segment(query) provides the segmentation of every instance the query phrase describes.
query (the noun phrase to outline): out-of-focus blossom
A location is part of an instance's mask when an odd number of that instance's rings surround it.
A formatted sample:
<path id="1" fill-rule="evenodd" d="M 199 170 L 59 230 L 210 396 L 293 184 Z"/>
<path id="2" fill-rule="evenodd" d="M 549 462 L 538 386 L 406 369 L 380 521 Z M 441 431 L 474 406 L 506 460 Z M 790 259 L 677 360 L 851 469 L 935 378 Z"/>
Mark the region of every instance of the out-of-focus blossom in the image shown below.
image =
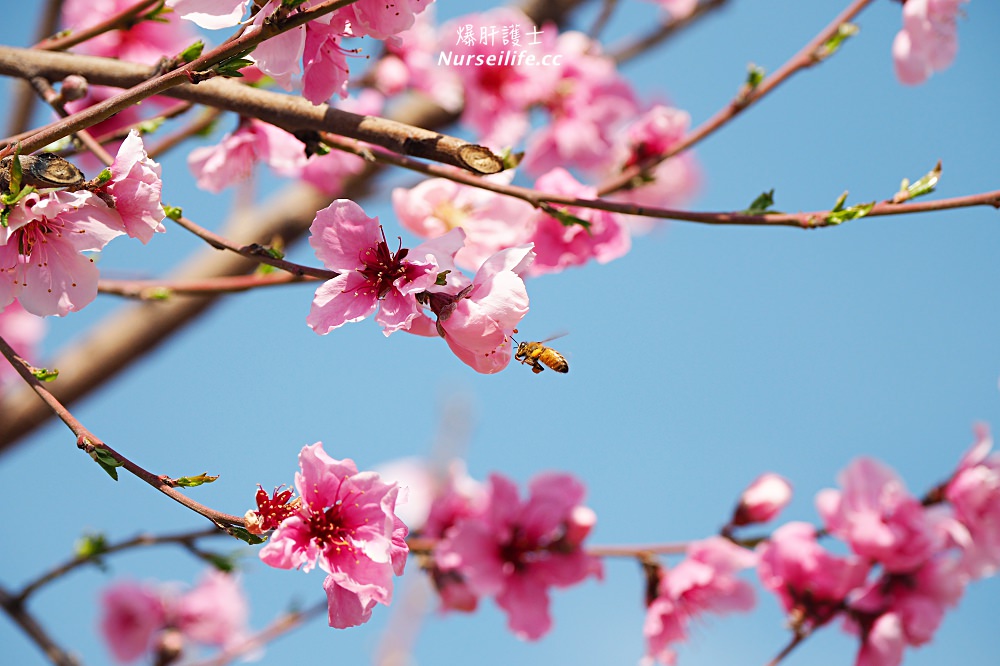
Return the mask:
<path id="1" fill-rule="evenodd" d="M 5 307 L 0 307 L 0 336 L 24 359 L 35 360 L 37 344 L 44 335 L 46 327 L 44 319 L 25 311 L 19 302 L 15 301 L 10 303 Z M 8 381 L 18 377 L 17 373 L 11 364 L 3 360 L 0 364 L 0 388 Z"/>
<path id="2" fill-rule="evenodd" d="M 421 313 L 414 294 L 432 286 L 437 278 L 438 267 L 414 251 L 415 260 L 406 259 L 410 250 L 402 248 L 391 253 L 377 218 L 368 218 L 361 207 L 351 200 L 339 199 L 317 213 L 310 229 L 310 245 L 327 268 L 339 272 L 338 276 L 323 283 L 317 290 L 307 322 L 317 333 L 324 335 L 348 322 L 358 321 L 379 310 L 376 319 L 387 336 L 397 330 L 409 328 L 411 321 Z"/>
<path id="3" fill-rule="evenodd" d="M 74 51 L 90 55 L 112 58 L 150 65 L 156 64 L 162 57 L 170 57 L 178 54 L 197 39 L 196 33 L 186 24 L 178 20 L 176 15 L 168 12 L 158 15 L 157 20 L 146 20 L 134 23 L 126 30 L 109 30 L 89 39 L 74 47 Z M 134 0 L 66 0 L 62 5 L 62 25 L 67 29 L 77 32 L 92 27 L 129 8 L 135 4 Z M 194 2 L 198 0 L 175 0 L 179 3 Z"/>
<path id="4" fill-rule="evenodd" d="M 567 474 L 549 473 L 538 476 L 529 483 L 530 497 L 522 501 L 513 482 L 497 474 L 490 475 L 487 504 L 481 513 L 458 521 L 438 545 L 437 560 L 443 570 L 458 574 L 474 596 L 492 596 L 507 615 L 509 628 L 519 637 L 535 641 L 551 628 L 548 588 L 575 585 L 590 576 L 602 577 L 601 561 L 583 551 L 582 542 L 596 521 L 594 513 L 581 504 L 585 492 L 582 484 Z"/>
<path id="5" fill-rule="evenodd" d="M 949 544 L 949 532 L 955 522 L 924 507 L 918 499 L 909 494 L 902 481 L 892 470 L 878 462 L 867 458 L 861 458 L 852 462 L 838 477 L 843 491 L 828 489 L 820 492 L 816 499 L 817 508 L 829 532 L 848 542 L 854 552 L 878 562 L 891 572 L 909 572 L 918 568 L 931 557 Z"/>
<path id="6" fill-rule="evenodd" d="M 451 180 L 436 178 L 423 181 L 413 188 L 395 188 L 392 193 L 393 207 L 402 225 L 417 235 L 427 238 L 435 238 L 459 226 L 465 231 L 465 242 L 455 255 L 455 262 L 464 268 L 477 270 L 487 258 L 501 250 L 526 243 L 531 229 L 530 223 L 535 209 L 526 202 L 478 188 L 461 185 Z"/>
<path id="7" fill-rule="evenodd" d="M 194 588 L 181 596 L 173 610 L 177 627 L 186 638 L 201 644 L 222 647 L 236 645 L 247 638 L 248 606 L 243 590 L 234 576 L 214 569 L 208 571 Z"/>
<path id="8" fill-rule="evenodd" d="M 535 245 L 536 259 L 530 270 L 530 276 L 560 271 L 571 266 L 581 265 L 592 259 L 602 263 L 606 263 L 627 253 L 631 246 L 631 239 L 621 221 L 621 216 L 606 211 L 568 207 L 566 212 L 591 224 L 588 230 L 579 224 L 566 224 L 544 213 L 537 213 L 534 221 L 535 227 L 530 239 Z M 536 180 L 535 188 L 541 191 L 592 200 L 597 197 L 595 188 L 578 183 L 565 169 L 557 168 Z"/>
<path id="9" fill-rule="evenodd" d="M 129 581 L 122 581 L 106 589 L 101 596 L 101 608 L 100 631 L 117 662 L 125 663 L 137 660 L 147 652 L 151 646 L 154 635 L 166 625 L 166 610 L 158 592 L 150 587 Z"/>
<path id="10" fill-rule="evenodd" d="M 332 150 L 324 155 L 312 155 L 301 170 L 301 179 L 325 194 L 332 196 L 342 193 L 345 180 L 351 176 L 359 173 L 365 168 L 365 160 L 358 156 L 338 150 Z M 348 98 L 337 103 L 337 108 L 359 114 L 376 116 L 381 113 L 385 102 L 384 97 L 376 91 L 366 88 L 360 92 L 356 98 Z"/>
<path id="11" fill-rule="evenodd" d="M 635 117 L 640 110 L 630 83 L 619 73 L 613 60 L 602 55 L 598 43 L 582 33 L 569 32 L 559 35 L 556 50 L 561 57 L 557 80 L 542 102 L 551 119 L 529 139 L 522 167 L 531 173 L 544 173 L 560 167 L 580 169 L 597 174 L 610 167 L 615 157 L 615 144 L 625 123 Z"/>
<path id="12" fill-rule="evenodd" d="M 161 204 L 162 181 L 160 165 L 147 156 L 138 132 L 133 129 L 122 143 L 110 168 L 111 180 L 102 188 L 114 200 L 114 209 L 121 218 L 123 231 L 131 237 L 137 238 L 145 244 L 151 239 L 153 234 L 166 232 L 162 222 L 164 211 Z"/>
<path id="13" fill-rule="evenodd" d="M 408 88 L 422 92 L 447 111 L 456 112 L 462 109 L 462 88 L 455 73 L 447 67 L 439 66 L 438 61 L 440 50 L 437 27 L 433 23 L 432 12 L 428 10 L 418 15 L 412 28 L 398 34 L 395 41 L 389 40 L 385 42 L 385 53 L 376 64 L 373 73 L 375 87 L 386 96 L 393 96 Z"/>
<path id="14" fill-rule="evenodd" d="M 740 526 L 755 523 L 763 523 L 772 520 L 790 502 L 792 495 L 792 489 L 790 483 L 778 474 L 766 473 L 757 478 L 742 494 L 738 505 L 731 521 L 732 526 Z"/>
<path id="15" fill-rule="evenodd" d="M 434 0 L 359 0 L 335 12 L 335 19 L 348 23 L 354 36 L 369 36 L 377 40 L 384 40 L 411 28 L 414 24 L 417 15 L 424 11 Z"/>
<path id="16" fill-rule="evenodd" d="M 98 197 L 87 191 L 70 192 L 58 191 L 44 194 L 34 192 L 21 199 L 10 213 L 8 227 L 0 227 L 0 305 L 7 305 L 16 297 L 27 312 L 41 316 L 56 315 L 61 316 L 84 307 L 97 296 L 98 271 L 93 259 L 81 253 L 99 251 L 113 238 L 123 233 L 121 220 L 117 213 Z"/>
<path id="17" fill-rule="evenodd" d="M 933 72 L 945 69 L 953 62 L 958 50 L 957 33 L 957 18 L 961 5 L 968 0 L 907 0 L 903 5 L 903 27 L 894 39 L 892 51 L 896 75 L 903 84 L 916 85 L 927 80 Z"/>
<path id="18" fill-rule="evenodd" d="M 959 467 L 945 487 L 945 497 L 952 504 L 957 518 L 970 532 L 970 542 L 963 552 L 962 565 L 971 576 L 979 578 L 994 574 L 1000 566 L 1000 453 L 991 453 L 992 439 L 986 426 L 981 426 L 976 432 L 976 441 L 960 462 Z"/>
<path id="19" fill-rule="evenodd" d="M 188 164 L 200 188 L 216 193 L 231 185 L 249 178 L 257 162 L 264 162 L 281 175 L 296 176 L 305 165 L 307 160 L 302 142 L 289 133 L 273 125 L 254 119 L 247 119 L 241 122 L 237 130 L 224 136 L 217 145 L 196 148 L 188 155 Z"/>
<path id="20" fill-rule="evenodd" d="M 654 3 L 659 5 L 674 18 L 682 18 L 688 16 L 697 6 L 699 0 L 652 0 Z"/>
<path id="21" fill-rule="evenodd" d="M 827 623 L 841 611 L 848 595 L 862 586 L 871 566 L 856 555 L 840 556 L 831 553 L 817 543 L 816 529 L 807 523 L 792 522 L 781 526 L 759 548 L 758 575 L 764 587 L 778 596 L 786 612 L 793 615 L 809 626 L 816 627 Z"/>
<path id="22" fill-rule="evenodd" d="M 405 527 L 394 515 L 398 486 L 383 482 L 375 472 L 359 472 L 353 460 L 334 460 L 317 443 L 303 448 L 299 455 L 301 471 L 296 473 L 295 486 L 302 500 L 296 511 L 283 521 L 260 552 L 260 559 L 270 566 L 283 569 L 300 568 L 309 572 L 316 564 L 328 574 L 324 584 L 328 599 L 330 627 L 343 628 L 360 625 L 368 620 L 376 603 L 387 605 L 391 602 L 394 574 L 401 575 L 406 559 Z"/>
<path id="23" fill-rule="evenodd" d="M 680 564 L 662 574 L 658 587 L 658 595 L 648 607 L 643 632 L 647 641 L 648 657 L 664 664 L 675 664 L 675 654 L 670 646 L 687 638 L 687 625 L 704 613 L 722 613 L 751 610 L 755 602 L 751 584 L 736 577 L 739 571 L 754 566 L 757 558 L 756 554 L 721 537 L 712 538 L 692 543 L 688 549 L 687 556 Z"/>

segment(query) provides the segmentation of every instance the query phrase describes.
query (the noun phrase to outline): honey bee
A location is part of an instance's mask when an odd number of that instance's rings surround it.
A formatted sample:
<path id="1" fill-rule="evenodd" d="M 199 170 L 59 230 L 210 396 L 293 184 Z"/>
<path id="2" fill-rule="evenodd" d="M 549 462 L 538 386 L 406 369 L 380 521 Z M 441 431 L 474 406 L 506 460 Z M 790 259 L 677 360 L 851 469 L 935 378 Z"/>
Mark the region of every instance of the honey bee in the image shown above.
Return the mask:
<path id="1" fill-rule="evenodd" d="M 538 342 L 531 342 L 527 341 L 519 343 L 514 358 L 524 364 L 530 365 L 535 374 L 543 371 L 542 363 L 558 373 L 567 373 L 569 369 L 568 363 L 562 354 L 543 344 L 549 340 Z"/>

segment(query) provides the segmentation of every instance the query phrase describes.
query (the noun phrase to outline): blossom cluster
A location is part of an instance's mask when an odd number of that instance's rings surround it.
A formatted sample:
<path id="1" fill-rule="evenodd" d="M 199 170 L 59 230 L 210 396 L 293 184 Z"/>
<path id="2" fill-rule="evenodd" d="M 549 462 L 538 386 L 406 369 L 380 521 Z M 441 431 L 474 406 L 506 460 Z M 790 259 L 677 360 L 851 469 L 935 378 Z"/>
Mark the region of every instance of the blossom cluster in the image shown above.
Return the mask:
<path id="1" fill-rule="evenodd" d="M 6 223 L 0 226 L 0 308 L 18 300 L 25 310 L 39 316 L 64 315 L 88 305 L 97 295 L 98 270 L 90 253 L 100 251 L 111 239 L 124 234 L 147 243 L 155 233 L 165 231 L 162 221 L 160 166 L 147 156 L 137 131 L 133 130 L 121 145 L 106 177 L 91 189 L 23 191 L 17 202 L 9 206 Z"/>
<path id="2" fill-rule="evenodd" d="M 101 597 L 100 632 L 114 657 L 120 663 L 132 662 L 152 654 L 170 657 L 161 663 L 173 662 L 191 643 L 226 648 L 243 643 L 249 636 L 247 625 L 248 613 L 247 603 L 239 583 L 234 576 L 213 569 L 207 572 L 195 587 L 186 591 L 173 584 L 152 585 L 125 580 L 106 588 Z"/>
<path id="3" fill-rule="evenodd" d="M 310 244 L 326 268 L 339 273 L 318 287 L 306 323 L 318 333 L 323 335 L 349 322 L 358 321 L 378 311 L 375 318 L 387 336 L 398 330 L 426 336 L 442 336 L 459 359 L 482 373 L 494 373 L 507 366 L 511 356 L 511 336 L 528 309 L 528 297 L 522 277 L 535 258 L 530 243 L 500 250 L 485 259 L 471 279 L 454 268 L 455 254 L 464 246 L 465 232 L 459 228 L 416 247 L 391 250 L 377 218 L 369 218 L 357 203 L 341 198 L 318 212 L 311 226 Z"/>
<path id="4" fill-rule="evenodd" d="M 852 462 L 839 476 L 841 488 L 823 490 L 815 497 L 824 532 L 805 522 L 786 522 L 754 548 L 740 546 L 732 529 L 772 519 L 790 499 L 790 487 L 779 477 L 767 474 L 747 490 L 724 533 L 735 542 L 716 537 L 690 545 L 686 558 L 673 569 L 655 574 L 656 593 L 648 606 L 645 628 L 649 658 L 668 664 L 676 663 L 673 645 L 684 640 L 690 619 L 702 613 L 750 609 L 753 604 L 752 590 L 733 574 L 753 566 L 763 587 L 777 596 L 797 634 L 805 635 L 839 617 L 845 629 L 860 638 L 856 666 L 899 666 L 906 648 L 929 643 L 948 609 L 956 605 L 969 582 L 995 573 L 1000 565 L 1000 453 L 990 453 L 992 442 L 983 428 L 949 480 L 920 500 L 909 493 L 900 478 L 887 466 L 866 457 Z M 821 543 L 824 538 L 840 540 L 846 547 L 846 555 Z"/>

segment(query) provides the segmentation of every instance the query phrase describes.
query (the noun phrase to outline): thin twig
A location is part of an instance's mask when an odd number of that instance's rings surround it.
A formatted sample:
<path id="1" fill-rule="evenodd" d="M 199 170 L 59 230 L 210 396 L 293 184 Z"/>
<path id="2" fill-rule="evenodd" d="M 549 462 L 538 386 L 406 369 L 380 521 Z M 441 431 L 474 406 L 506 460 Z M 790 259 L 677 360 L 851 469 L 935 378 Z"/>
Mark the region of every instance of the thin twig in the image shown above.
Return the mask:
<path id="1" fill-rule="evenodd" d="M 751 89 L 741 90 L 729 104 L 688 134 L 662 154 L 624 171 L 600 186 L 598 192 L 601 197 L 626 187 L 661 162 L 690 148 L 715 132 L 753 104 L 763 98 L 798 71 L 814 66 L 822 60 L 821 49 L 840 29 L 842 25 L 852 20 L 871 0 L 853 0 L 849 6 L 795 55 L 776 71 Z"/>
<path id="2" fill-rule="evenodd" d="M 97 437 L 78 421 L 46 388 L 41 381 L 32 374 L 27 363 L 0 336 L 0 352 L 55 415 L 61 419 L 77 438 L 77 446 L 89 455 L 93 455 L 98 451 L 102 451 L 113 458 L 124 469 L 177 502 L 205 517 L 223 530 L 232 525 L 243 526 L 244 522 L 243 518 L 220 512 L 205 506 L 188 497 L 175 488 L 176 484 L 170 477 L 156 475 L 144 469 L 113 449 Z"/>
<path id="3" fill-rule="evenodd" d="M 198 280 L 171 281 L 167 280 L 112 280 L 100 279 L 97 290 L 101 293 L 149 301 L 163 301 L 175 295 L 186 295 L 236 293 L 261 288 L 286 285 L 304 282 L 314 282 L 321 278 L 310 276 L 299 276 L 288 273 L 279 273 L 268 275 L 223 276 Z"/>
<path id="4" fill-rule="evenodd" d="M 101 22 L 78 31 L 41 40 L 33 48 L 41 50 L 50 50 L 54 51 L 65 50 L 105 33 L 115 30 L 126 30 L 145 19 L 139 15 L 157 5 L 162 5 L 164 0 L 140 0 L 140 1 Z M 52 34 L 50 30 L 45 34 Z"/>
<path id="5" fill-rule="evenodd" d="M 35 106 L 36 97 L 28 84 L 24 80 L 15 82 L 13 100 L 10 104 L 10 115 L 8 121 L 8 134 L 18 134 L 27 128 L 31 119 Z M 64 0 L 47 0 L 39 20 L 36 32 L 36 41 L 40 40 L 54 32 L 57 28 Z"/>
<path id="6" fill-rule="evenodd" d="M 34 617 L 14 598 L 0 585 L 0 605 L 11 619 L 22 629 L 41 650 L 50 661 L 57 666 L 80 666 L 80 662 L 56 644 Z"/>
<path id="7" fill-rule="evenodd" d="M 702 17 L 726 4 L 729 0 L 705 0 L 694 7 L 690 13 L 681 17 L 673 17 L 648 34 L 622 46 L 608 49 L 611 58 L 620 65 L 633 59 L 643 54 L 689 27 Z"/>

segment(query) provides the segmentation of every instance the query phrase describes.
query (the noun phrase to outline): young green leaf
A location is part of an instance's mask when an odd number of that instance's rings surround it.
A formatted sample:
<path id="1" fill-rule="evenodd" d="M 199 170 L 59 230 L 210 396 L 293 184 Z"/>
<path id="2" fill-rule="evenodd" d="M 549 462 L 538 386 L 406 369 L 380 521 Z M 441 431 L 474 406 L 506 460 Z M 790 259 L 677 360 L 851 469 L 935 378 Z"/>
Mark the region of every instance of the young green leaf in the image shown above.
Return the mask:
<path id="1" fill-rule="evenodd" d="M 113 480 L 118 481 L 117 467 L 120 467 L 124 464 L 118 460 L 109 452 L 105 449 L 96 446 L 90 454 L 93 459 L 109 474 Z"/>
<path id="2" fill-rule="evenodd" d="M 857 25 L 849 23 L 843 23 L 838 28 L 837 32 L 829 39 L 824 44 L 817 55 L 821 59 L 827 58 L 836 52 L 846 40 L 858 34 L 860 30 Z"/>
<path id="3" fill-rule="evenodd" d="M 903 179 L 900 189 L 892 198 L 893 203 L 901 203 L 927 194 L 933 191 L 940 179 L 942 172 L 942 164 L 939 160 L 935 167 L 916 182 L 911 184 L 908 179 Z"/>
<path id="4" fill-rule="evenodd" d="M 774 205 L 774 188 L 768 191 L 763 192 L 754 199 L 748 208 L 742 211 L 742 214 L 751 215 L 761 215 L 778 212 L 770 208 Z"/>
<path id="5" fill-rule="evenodd" d="M 178 59 L 186 63 L 192 62 L 201 56 L 204 48 L 204 41 L 198 40 L 186 48 L 178 55 Z"/>
<path id="6" fill-rule="evenodd" d="M 570 227 L 578 224 L 590 233 L 591 222 L 578 217 L 562 209 L 545 204 L 541 205 L 545 213 L 560 222 L 563 226 Z"/>
<path id="7" fill-rule="evenodd" d="M 44 382 L 51 382 L 57 379 L 59 374 L 58 368 L 50 370 L 46 368 L 32 368 L 32 375 L 37 379 Z"/>
<path id="8" fill-rule="evenodd" d="M 232 526 L 229 530 L 229 533 L 236 538 L 250 545 L 258 545 L 265 542 L 267 538 L 252 534 L 244 528 L 236 526 Z"/>
<path id="9" fill-rule="evenodd" d="M 188 477 L 181 477 L 174 480 L 176 484 L 183 487 L 196 487 L 205 484 L 211 483 L 218 479 L 219 475 L 211 476 L 207 472 L 196 476 Z"/>
<path id="10" fill-rule="evenodd" d="M 163 205 L 164 212 L 166 217 L 176 221 L 180 219 L 183 215 L 182 208 L 167 205 Z"/>

